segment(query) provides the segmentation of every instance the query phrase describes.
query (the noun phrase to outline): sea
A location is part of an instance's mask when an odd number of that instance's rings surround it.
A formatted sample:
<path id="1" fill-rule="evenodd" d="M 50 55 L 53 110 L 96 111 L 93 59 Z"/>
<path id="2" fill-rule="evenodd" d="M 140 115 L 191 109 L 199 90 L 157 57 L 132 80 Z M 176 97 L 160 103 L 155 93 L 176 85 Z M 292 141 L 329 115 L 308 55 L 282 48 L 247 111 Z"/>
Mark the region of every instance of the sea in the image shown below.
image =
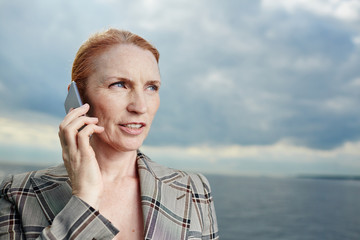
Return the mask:
<path id="1" fill-rule="evenodd" d="M 271 177 L 240 177 L 218 176 L 207 176 L 212 188 L 213 195 L 220 232 L 220 239 L 225 240 L 314 240 L 360 240 L 360 181 L 344 178 L 294 177 L 277 178 Z"/>
<path id="2" fill-rule="evenodd" d="M 345 178 L 304 176 L 300 177 L 270 177 L 210 175 L 205 174 L 211 185 L 219 229 L 220 239 L 225 240 L 360 240 L 360 178 Z M 0 178 L 7 174 L 39 169 L 40 166 L 24 165 L 0 164 Z"/>

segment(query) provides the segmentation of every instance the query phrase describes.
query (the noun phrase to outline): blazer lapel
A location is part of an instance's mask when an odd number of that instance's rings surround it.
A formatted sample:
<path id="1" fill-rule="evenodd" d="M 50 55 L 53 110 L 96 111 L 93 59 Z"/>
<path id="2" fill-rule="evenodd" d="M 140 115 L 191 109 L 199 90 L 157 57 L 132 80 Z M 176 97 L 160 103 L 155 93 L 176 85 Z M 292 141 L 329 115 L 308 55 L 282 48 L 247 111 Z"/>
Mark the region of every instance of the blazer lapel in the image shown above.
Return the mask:
<path id="1" fill-rule="evenodd" d="M 51 223 L 57 214 L 63 209 L 70 199 L 72 195 L 72 192 L 65 168 L 63 165 L 58 165 L 60 166 L 54 168 L 40 177 L 33 177 L 31 180 L 36 197 L 48 221 Z"/>
<path id="2" fill-rule="evenodd" d="M 144 227 L 145 239 L 187 239 L 190 224 L 192 193 L 190 187 L 190 178 L 181 172 L 166 168 L 153 162 L 144 155 L 139 152 L 138 164 L 138 168 L 140 180 L 142 206 L 144 221 Z"/>

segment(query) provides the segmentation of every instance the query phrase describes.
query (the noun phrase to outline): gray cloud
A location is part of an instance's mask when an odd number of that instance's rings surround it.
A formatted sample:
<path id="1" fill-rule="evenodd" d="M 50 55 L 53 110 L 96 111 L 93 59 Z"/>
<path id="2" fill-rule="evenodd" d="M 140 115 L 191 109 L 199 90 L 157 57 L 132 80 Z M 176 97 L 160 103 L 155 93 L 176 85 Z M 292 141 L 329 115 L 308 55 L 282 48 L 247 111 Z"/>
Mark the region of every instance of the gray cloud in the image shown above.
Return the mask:
<path id="1" fill-rule="evenodd" d="M 212 144 L 216 145 L 237 144 L 248 145 L 271 144 L 287 138 L 297 144 L 315 148 L 332 148 L 348 141 L 360 140 L 360 111 L 356 109 L 360 102 L 360 84 L 353 84 L 360 77 L 359 62 L 360 44 L 353 40 L 360 37 L 359 20 L 346 21 L 332 16 L 302 9 L 290 11 L 278 9 L 274 10 L 264 8 L 259 1 L 185 1 L 176 4 L 172 1 L 129 1 L 54 1 L 47 3 L 40 1 L 12 1 L 0 3 L 0 107 L 16 111 L 26 109 L 49 114 L 61 118 L 64 114 L 62 106 L 70 76 L 71 63 L 77 49 L 90 33 L 112 26 L 128 29 L 150 39 L 161 51 L 160 65 L 163 81 L 161 92 L 162 103 L 151 134 L 147 140 L 148 145 L 191 145 Z"/>

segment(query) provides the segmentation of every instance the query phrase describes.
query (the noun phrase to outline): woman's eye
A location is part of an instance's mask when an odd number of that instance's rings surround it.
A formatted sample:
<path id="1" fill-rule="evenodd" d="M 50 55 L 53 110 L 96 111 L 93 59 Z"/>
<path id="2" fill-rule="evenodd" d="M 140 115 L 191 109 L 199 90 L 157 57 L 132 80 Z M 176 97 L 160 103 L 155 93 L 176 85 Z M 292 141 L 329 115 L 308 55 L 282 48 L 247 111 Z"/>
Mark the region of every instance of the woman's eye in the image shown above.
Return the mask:
<path id="1" fill-rule="evenodd" d="M 159 87 L 155 85 L 151 85 L 146 88 L 149 89 L 151 91 L 158 91 L 159 89 Z"/>
<path id="2" fill-rule="evenodd" d="M 125 83 L 123 82 L 115 82 L 117 83 L 113 83 L 108 87 L 116 87 L 125 88 Z"/>

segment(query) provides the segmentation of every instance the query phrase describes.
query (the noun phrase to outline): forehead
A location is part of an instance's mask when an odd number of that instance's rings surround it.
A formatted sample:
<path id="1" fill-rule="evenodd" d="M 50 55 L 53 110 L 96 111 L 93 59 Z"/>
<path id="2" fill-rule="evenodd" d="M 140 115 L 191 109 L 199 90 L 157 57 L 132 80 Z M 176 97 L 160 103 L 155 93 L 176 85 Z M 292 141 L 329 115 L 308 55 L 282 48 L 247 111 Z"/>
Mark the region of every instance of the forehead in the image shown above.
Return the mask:
<path id="1" fill-rule="evenodd" d="M 160 80 L 160 76 L 158 66 L 156 59 L 152 53 L 148 50 L 143 49 L 135 45 L 131 44 L 121 44 L 113 46 L 97 57 L 95 61 L 95 72 L 110 72 L 114 74 L 119 73 L 123 74 L 136 75 L 138 74 L 145 75 L 144 77 L 156 78 L 156 80 Z"/>

